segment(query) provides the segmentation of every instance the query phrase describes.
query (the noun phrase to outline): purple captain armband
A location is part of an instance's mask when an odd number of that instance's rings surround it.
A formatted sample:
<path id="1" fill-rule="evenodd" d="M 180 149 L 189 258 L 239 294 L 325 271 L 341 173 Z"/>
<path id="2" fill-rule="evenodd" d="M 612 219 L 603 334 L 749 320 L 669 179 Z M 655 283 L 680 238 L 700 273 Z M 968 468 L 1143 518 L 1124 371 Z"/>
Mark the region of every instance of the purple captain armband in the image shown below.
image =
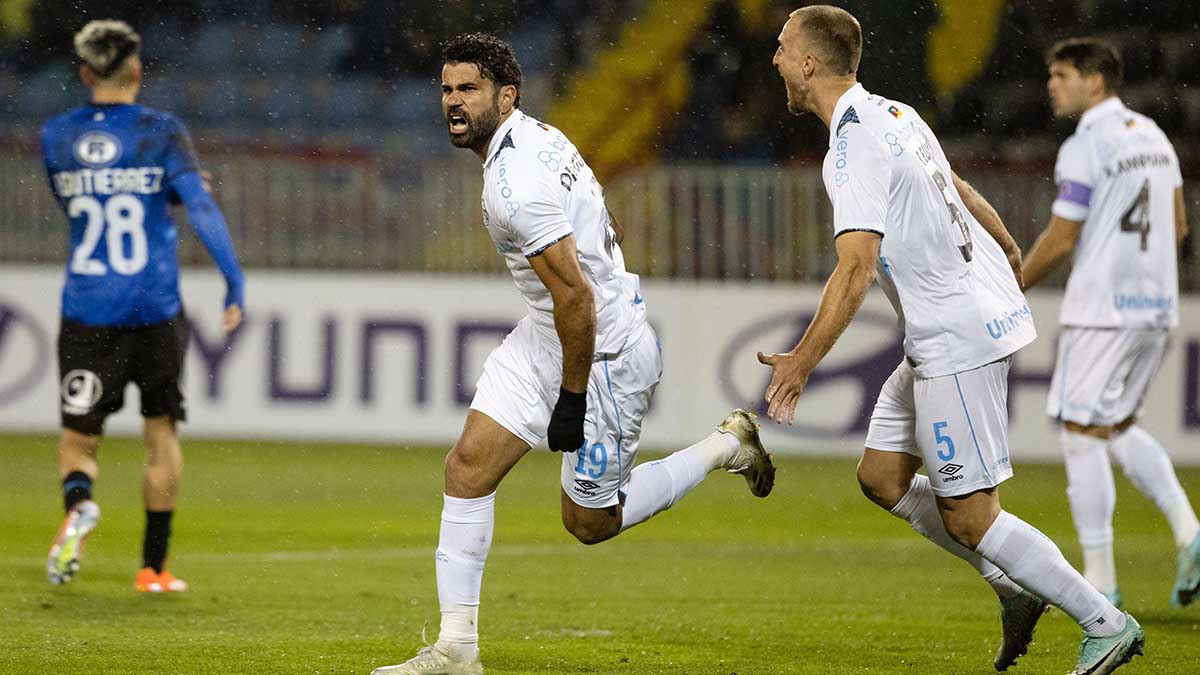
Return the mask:
<path id="1" fill-rule="evenodd" d="M 1090 206 L 1090 201 L 1093 189 L 1089 186 L 1078 182 L 1067 180 L 1060 182 L 1057 200 L 1066 201 L 1077 205 L 1086 207 Z"/>

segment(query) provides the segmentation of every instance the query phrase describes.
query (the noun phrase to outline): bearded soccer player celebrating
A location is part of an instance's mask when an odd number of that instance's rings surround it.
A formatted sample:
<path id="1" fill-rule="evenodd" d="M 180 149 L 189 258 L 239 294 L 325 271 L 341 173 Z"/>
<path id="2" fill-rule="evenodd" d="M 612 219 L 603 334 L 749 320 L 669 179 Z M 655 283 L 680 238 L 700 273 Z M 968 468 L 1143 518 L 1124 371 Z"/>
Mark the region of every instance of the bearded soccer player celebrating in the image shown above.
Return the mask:
<path id="1" fill-rule="evenodd" d="M 1085 576 L 1115 603 L 1120 602 L 1113 548 L 1114 485 L 1110 457 L 1115 458 L 1136 488 L 1159 507 L 1171 526 L 1178 551 L 1177 576 L 1170 603 L 1177 606 L 1189 605 L 1200 593 L 1200 523 L 1163 447 L 1136 420 L 1150 381 L 1162 362 L 1171 329 L 1178 324 L 1177 249 L 1188 232 L 1179 161 L 1169 140 L 1152 119 L 1126 108 L 1117 95 L 1123 69 L 1117 50 L 1103 41 L 1088 38 L 1060 41 L 1047 54 L 1049 70 L 1048 91 L 1056 117 L 1079 117 L 1078 128 L 1061 146 L 1054 175 L 1059 188 L 1049 226 L 1032 248 L 1022 270 L 1026 286 L 1033 286 L 1070 255 L 1074 263 L 1062 303 L 1057 360 L 1050 387 L 1047 414 L 1062 424 L 1060 436 L 1067 470 L 1069 502 L 1083 552 Z"/>
<path id="2" fill-rule="evenodd" d="M 143 493 L 146 516 L 142 569 L 136 574 L 135 589 L 142 592 L 184 591 L 188 585 L 165 569 L 171 523 L 181 479 L 182 457 L 176 423 L 186 418 L 180 380 L 189 331 L 179 293 L 176 229 L 168 202 L 182 201 L 199 236 L 228 283 L 222 324 L 228 333 L 240 324 L 244 282 L 222 214 L 204 186 L 186 128 L 174 116 L 135 104 L 141 80 L 140 37 L 124 21 L 91 21 L 73 38 L 82 80 L 90 91 L 90 102 L 48 122 L 43 129 L 44 158 L 53 192 L 70 221 L 70 243 L 58 346 L 61 377 L 62 434 L 57 452 L 67 514 L 48 556 L 47 573 L 52 584 L 69 582 L 78 571 L 84 542 L 99 521 L 100 511 L 91 494 L 98 472 L 97 453 L 106 418 L 123 406 L 124 390 L 131 380 L 140 390 L 146 452 Z"/>
<path id="3" fill-rule="evenodd" d="M 759 356 L 774 372 L 765 396 L 772 419 L 790 422 L 809 375 L 841 335 L 860 306 L 873 279 L 877 279 L 902 321 L 905 357 L 882 388 L 869 427 L 858 476 L 864 494 L 937 545 L 972 564 L 1001 597 L 1004 641 L 993 665 L 1006 670 L 1026 649 L 1046 602 L 1060 608 L 1080 625 L 1085 635 L 1075 672 L 1090 675 L 1111 672 L 1141 650 L 1145 638 L 1138 622 L 1112 605 L 1070 566 L 1056 546 L 1038 530 L 1001 508 L 997 486 L 1012 475 L 1007 443 L 1007 380 L 1012 354 L 1036 338 L 1031 315 L 1019 287 L 1020 251 L 991 206 L 953 173 L 936 137 L 911 106 L 867 92 L 856 78 L 862 47 L 862 28 L 849 12 L 829 6 L 811 6 L 795 11 L 782 30 L 774 62 L 784 80 L 790 111 L 815 113 L 830 129 L 823 175 L 833 207 L 837 265 L 826 286 L 817 313 L 799 344 L 790 353 Z"/>
<path id="4" fill-rule="evenodd" d="M 477 626 L 482 575 L 492 538 L 496 489 L 505 475 L 531 448 L 546 437 L 551 450 L 564 453 L 561 471 L 561 515 L 565 528 L 586 545 L 602 542 L 672 506 L 717 468 L 744 475 L 754 496 L 765 497 L 773 487 L 774 469 L 760 442 L 752 414 L 735 410 L 705 439 L 662 460 L 634 467 L 642 423 L 661 373 L 662 361 L 657 339 L 648 322 L 637 276 L 625 270 L 621 249 L 622 231 L 605 206 L 601 187 L 578 151 L 562 133 L 519 110 L 521 72 L 510 45 L 489 34 L 466 34 L 451 40 L 445 49 L 442 77 L 442 105 L 452 144 L 475 151 L 484 165 L 484 223 L 526 303 L 527 314 L 486 361 L 461 437 L 446 459 L 444 507 L 436 559 L 437 585 L 442 617 L 439 639 L 404 664 L 376 669 L 377 675 L 481 674 Z"/>

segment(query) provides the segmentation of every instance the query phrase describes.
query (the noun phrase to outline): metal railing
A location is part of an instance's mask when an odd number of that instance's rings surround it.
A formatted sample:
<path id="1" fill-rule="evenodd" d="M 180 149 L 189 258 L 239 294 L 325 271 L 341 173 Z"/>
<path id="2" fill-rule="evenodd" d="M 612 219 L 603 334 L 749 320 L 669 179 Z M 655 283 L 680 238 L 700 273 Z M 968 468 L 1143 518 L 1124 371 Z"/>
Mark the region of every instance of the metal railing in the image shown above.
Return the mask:
<path id="1" fill-rule="evenodd" d="M 504 266 L 482 226 L 480 207 L 481 172 L 477 163 L 461 154 L 413 165 L 368 156 L 245 154 L 215 157 L 205 164 L 216 176 L 215 193 L 229 223 L 240 258 L 247 267 L 325 268 L 470 273 L 500 273 Z M 628 232 L 623 249 L 629 267 L 640 274 L 655 277 L 823 281 L 835 263 L 829 203 L 817 165 L 780 168 L 754 166 L 666 166 L 627 171 L 606 188 L 608 206 Z M 66 220 L 52 198 L 38 155 L 14 150 L 0 156 L 0 262 L 60 262 L 66 254 Z M 996 207 L 1019 242 L 1027 248 L 1047 221 L 1055 188 L 1047 176 L 1010 174 L 993 171 L 962 172 Z M 184 264 L 207 264 L 207 255 L 182 224 L 180 254 Z M 1200 269 L 1189 249 L 1180 272 L 1183 287 L 1200 290 Z M 1194 214 L 1200 191 L 1192 189 L 1188 196 Z"/>

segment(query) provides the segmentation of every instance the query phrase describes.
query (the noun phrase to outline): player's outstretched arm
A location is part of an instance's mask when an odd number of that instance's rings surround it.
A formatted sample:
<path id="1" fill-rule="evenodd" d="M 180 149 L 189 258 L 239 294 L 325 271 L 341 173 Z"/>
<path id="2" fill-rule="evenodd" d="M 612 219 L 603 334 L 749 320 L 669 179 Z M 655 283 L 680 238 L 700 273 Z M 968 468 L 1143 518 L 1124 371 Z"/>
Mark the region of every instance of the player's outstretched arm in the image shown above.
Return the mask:
<path id="1" fill-rule="evenodd" d="M 547 436 L 551 451 L 575 451 L 584 443 L 583 424 L 586 411 L 586 391 L 594 353 L 595 339 L 595 310 L 593 290 L 580 269 L 574 236 L 569 235 L 541 252 L 529 257 L 530 264 L 551 295 L 556 329 L 562 346 L 563 356 L 563 374 L 559 398 L 552 415 Z"/>
<path id="2" fill-rule="evenodd" d="M 1049 225 L 1038 238 L 1026 258 L 1022 268 L 1023 290 L 1031 288 L 1041 281 L 1074 251 L 1083 223 L 1079 221 L 1070 220 L 1053 214 Z"/>
<path id="3" fill-rule="evenodd" d="M 1017 279 L 1019 285 L 1022 285 L 1022 253 L 1017 243 L 1007 229 L 998 213 L 990 203 L 972 186 L 952 171 L 952 180 L 956 190 L 970 213 L 1002 248 Z"/>
<path id="4" fill-rule="evenodd" d="M 792 424 L 797 401 L 811 373 L 844 331 L 860 307 L 874 277 L 881 239 L 880 234 L 864 231 L 847 231 L 837 237 L 835 244 L 838 257 L 838 262 L 825 287 L 817 312 L 798 345 L 789 352 L 780 354 L 758 354 L 759 363 L 773 367 L 773 377 L 764 395 L 769 405 L 768 416 L 778 423 L 786 422 Z"/>
<path id="5" fill-rule="evenodd" d="M 237 260 L 232 241 L 224 217 L 205 185 L 202 175 L 196 171 L 188 171 L 172 179 L 172 188 L 179 197 L 187 210 L 189 219 L 202 243 L 226 279 L 227 291 L 224 305 L 223 326 L 226 333 L 232 332 L 240 323 L 244 304 L 244 277 Z"/>
<path id="6" fill-rule="evenodd" d="M 1181 186 L 1175 189 L 1174 195 L 1176 231 L 1177 246 L 1181 246 L 1185 238 L 1189 235 L 1190 229 L 1187 219 L 1183 187 Z"/>

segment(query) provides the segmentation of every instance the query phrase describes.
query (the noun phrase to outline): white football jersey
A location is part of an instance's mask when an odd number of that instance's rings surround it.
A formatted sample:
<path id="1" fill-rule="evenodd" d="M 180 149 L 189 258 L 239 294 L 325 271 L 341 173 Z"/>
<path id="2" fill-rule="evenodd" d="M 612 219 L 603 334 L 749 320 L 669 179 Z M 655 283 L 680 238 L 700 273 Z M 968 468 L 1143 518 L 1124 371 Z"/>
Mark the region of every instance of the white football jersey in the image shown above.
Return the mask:
<path id="1" fill-rule="evenodd" d="M 603 197 L 603 189 L 573 144 L 557 129 L 541 123 L 518 109 L 498 128 L 491 140 L 484 165 L 483 220 L 496 248 L 504 258 L 517 287 L 526 302 L 528 313 L 541 335 L 556 352 L 562 349 L 554 324 L 552 297 L 528 260 L 568 236 L 574 235 L 580 267 L 593 288 L 596 313 L 596 355 L 616 355 L 646 319 L 637 275 L 627 272 Z"/>
<path id="2" fill-rule="evenodd" d="M 823 166 L 824 182 L 833 205 L 835 237 L 851 231 L 871 231 L 882 235 L 876 278 L 897 312 L 904 335 L 904 349 L 920 378 L 938 377 L 970 370 L 1010 355 L 1036 338 L 1031 312 L 1002 249 L 968 211 L 953 184 L 950 166 L 933 132 L 911 106 L 870 94 L 858 83 L 839 99 L 832 117 L 829 147 Z"/>
<path id="3" fill-rule="evenodd" d="M 1114 96 L 1084 112 L 1075 133 L 1061 145 L 1054 173 L 1059 193 L 1052 207 L 1053 215 L 1084 223 L 1073 256 L 1073 265 L 1059 318 L 1064 325 L 1082 327 L 1172 327 L 1178 324 L 1177 244 L 1175 231 L 1174 192 L 1183 184 L 1178 159 L 1167 137 L 1152 120 L 1127 108 Z"/>

